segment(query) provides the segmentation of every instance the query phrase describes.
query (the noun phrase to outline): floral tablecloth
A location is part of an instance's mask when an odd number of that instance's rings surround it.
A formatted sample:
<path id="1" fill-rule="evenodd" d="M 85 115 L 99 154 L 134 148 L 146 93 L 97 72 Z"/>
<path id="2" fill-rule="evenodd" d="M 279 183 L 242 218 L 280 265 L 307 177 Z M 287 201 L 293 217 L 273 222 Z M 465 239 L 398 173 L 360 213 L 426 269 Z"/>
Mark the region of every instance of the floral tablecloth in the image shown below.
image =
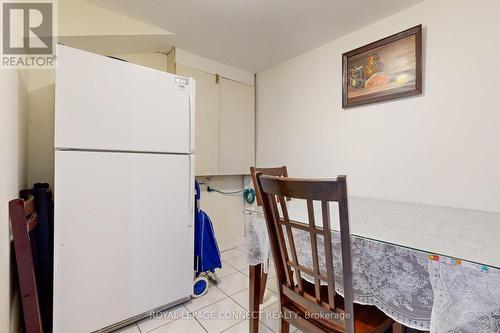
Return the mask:
<path id="1" fill-rule="evenodd" d="M 500 270 L 472 263 L 464 262 L 441 256 L 433 256 L 429 253 L 367 238 L 352 235 L 353 277 L 354 301 L 361 304 L 374 305 L 392 318 L 408 327 L 439 333 L 500 333 Z M 246 236 L 249 253 L 248 259 L 250 265 L 267 264 L 270 254 L 269 242 L 264 217 L 260 208 L 245 209 Z M 312 268 L 311 246 L 309 233 L 294 228 L 293 234 L 297 249 L 299 264 Z M 340 233 L 332 230 L 334 267 L 337 292 L 343 296 Z M 320 269 L 325 270 L 323 238 L 319 236 L 318 243 L 320 262 Z"/>

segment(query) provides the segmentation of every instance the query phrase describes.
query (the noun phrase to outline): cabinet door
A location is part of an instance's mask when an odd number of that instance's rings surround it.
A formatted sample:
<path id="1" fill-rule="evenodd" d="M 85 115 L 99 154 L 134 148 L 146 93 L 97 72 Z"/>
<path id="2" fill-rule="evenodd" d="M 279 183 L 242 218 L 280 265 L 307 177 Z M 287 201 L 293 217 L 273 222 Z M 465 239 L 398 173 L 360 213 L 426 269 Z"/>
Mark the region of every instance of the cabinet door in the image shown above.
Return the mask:
<path id="1" fill-rule="evenodd" d="M 219 98 L 218 85 L 216 81 L 215 75 L 200 71 L 180 64 L 176 64 L 176 70 L 177 74 L 188 77 L 193 77 L 196 82 L 196 109 L 195 117 L 196 121 L 195 142 L 195 175 L 219 175 Z"/>
<path id="2" fill-rule="evenodd" d="M 249 85 L 222 78 L 220 80 L 220 99 L 221 117 L 220 121 L 221 131 L 220 158 L 221 174 L 227 175 L 244 174 L 249 174 L 249 168 L 255 164 L 255 121 L 254 98 L 254 87 Z"/>

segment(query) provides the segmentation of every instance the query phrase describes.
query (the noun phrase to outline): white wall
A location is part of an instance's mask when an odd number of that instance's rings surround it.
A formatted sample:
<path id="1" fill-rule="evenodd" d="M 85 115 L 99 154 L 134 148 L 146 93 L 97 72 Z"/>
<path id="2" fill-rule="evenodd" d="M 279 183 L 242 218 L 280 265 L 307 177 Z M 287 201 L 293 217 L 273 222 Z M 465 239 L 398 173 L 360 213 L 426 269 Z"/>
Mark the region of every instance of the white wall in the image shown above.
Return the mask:
<path id="1" fill-rule="evenodd" d="M 14 291 L 11 287 L 10 264 L 10 224 L 8 210 L 8 202 L 18 197 L 20 191 L 26 184 L 26 129 L 27 97 L 23 74 L 13 69 L 3 69 L 0 74 L 0 204 L 0 332 L 18 332 L 18 300 L 14 295 Z"/>
<path id="2" fill-rule="evenodd" d="M 225 195 L 215 192 L 207 192 L 207 187 L 201 184 L 201 209 L 206 212 L 211 219 L 219 246 L 221 251 L 233 247 L 239 242 L 243 240 L 245 233 L 243 213 L 244 205 L 244 201 L 241 193 L 233 195 Z M 227 192 L 232 192 L 242 189 L 244 185 L 244 176 L 213 176 L 209 182 L 210 187 Z M 199 182 L 206 182 L 206 177 L 196 177 Z"/>
<path id="3" fill-rule="evenodd" d="M 500 109 L 498 99 L 500 81 L 497 77 L 497 56 L 500 52 L 499 24 L 500 2 L 496 0 L 471 1 L 467 0 L 428 0 L 424 2 L 258 74 L 257 83 L 257 166 L 289 165 L 289 175 L 310 177 L 348 175 L 349 188 L 352 195 L 494 211 L 500 211 Z M 421 23 L 424 27 L 424 92 L 422 96 L 342 110 L 341 105 L 342 76 L 341 57 L 342 53 Z"/>
<path id="4" fill-rule="evenodd" d="M 144 35 L 169 35 L 171 32 L 132 18 L 95 5 L 84 0 L 58 0 L 58 32 L 60 36 L 118 36 L 123 35 L 127 36 Z"/>
<path id="5" fill-rule="evenodd" d="M 54 166 L 54 117 L 55 95 L 55 70 L 29 70 L 28 81 L 29 104 L 28 119 L 28 165 L 27 180 L 29 187 L 38 182 L 46 182 L 52 185 L 54 176 L 53 174 Z"/>

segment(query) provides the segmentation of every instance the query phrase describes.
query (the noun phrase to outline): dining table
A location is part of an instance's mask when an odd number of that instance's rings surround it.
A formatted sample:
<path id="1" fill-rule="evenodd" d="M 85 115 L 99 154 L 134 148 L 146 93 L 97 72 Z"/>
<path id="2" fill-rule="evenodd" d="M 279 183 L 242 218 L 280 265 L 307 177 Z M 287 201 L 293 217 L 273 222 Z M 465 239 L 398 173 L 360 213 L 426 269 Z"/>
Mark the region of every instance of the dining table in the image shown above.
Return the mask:
<path id="1" fill-rule="evenodd" d="M 353 287 L 355 303 L 375 306 L 395 321 L 407 327 L 434 333 L 500 333 L 500 213 L 358 197 L 349 197 L 349 221 L 351 234 Z M 272 258 L 266 224 L 261 206 L 249 205 L 244 210 L 250 284 L 250 332 L 257 332 L 265 278 Z M 335 292 L 343 296 L 341 255 L 338 210 L 337 204 L 332 202 L 330 206 L 335 280 Z M 312 257 L 309 232 L 295 228 L 293 235 L 299 261 L 303 266 L 312 267 Z M 286 201 L 290 219 L 300 223 L 308 223 L 306 201 L 297 199 Z M 322 238 L 318 242 L 320 269 L 324 270 L 324 244 Z M 321 216 L 320 202 L 314 204 L 315 215 Z"/>

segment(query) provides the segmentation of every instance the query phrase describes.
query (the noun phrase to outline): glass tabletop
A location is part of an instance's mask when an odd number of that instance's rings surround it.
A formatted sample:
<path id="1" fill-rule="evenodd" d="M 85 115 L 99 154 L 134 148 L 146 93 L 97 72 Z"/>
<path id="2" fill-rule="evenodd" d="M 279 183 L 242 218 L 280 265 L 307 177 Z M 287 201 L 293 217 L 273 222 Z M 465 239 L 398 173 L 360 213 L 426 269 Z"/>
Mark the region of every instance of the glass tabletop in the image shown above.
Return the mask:
<path id="1" fill-rule="evenodd" d="M 409 203 L 365 198 L 355 197 L 349 197 L 350 230 L 352 235 L 359 237 L 409 248 L 432 255 L 429 259 L 440 260 L 452 260 L 456 263 L 465 265 L 470 264 L 479 265 L 481 269 L 495 268 L 500 270 L 500 213 L 487 212 Z M 304 200 L 294 199 L 287 202 L 290 219 L 299 222 L 308 223 L 306 203 Z M 338 208 L 336 203 L 330 203 L 330 217 L 332 229 L 339 231 Z M 319 201 L 314 203 L 316 226 L 322 226 L 321 205 Z M 245 208 L 245 213 L 262 214 L 262 207 L 253 206 Z"/>

